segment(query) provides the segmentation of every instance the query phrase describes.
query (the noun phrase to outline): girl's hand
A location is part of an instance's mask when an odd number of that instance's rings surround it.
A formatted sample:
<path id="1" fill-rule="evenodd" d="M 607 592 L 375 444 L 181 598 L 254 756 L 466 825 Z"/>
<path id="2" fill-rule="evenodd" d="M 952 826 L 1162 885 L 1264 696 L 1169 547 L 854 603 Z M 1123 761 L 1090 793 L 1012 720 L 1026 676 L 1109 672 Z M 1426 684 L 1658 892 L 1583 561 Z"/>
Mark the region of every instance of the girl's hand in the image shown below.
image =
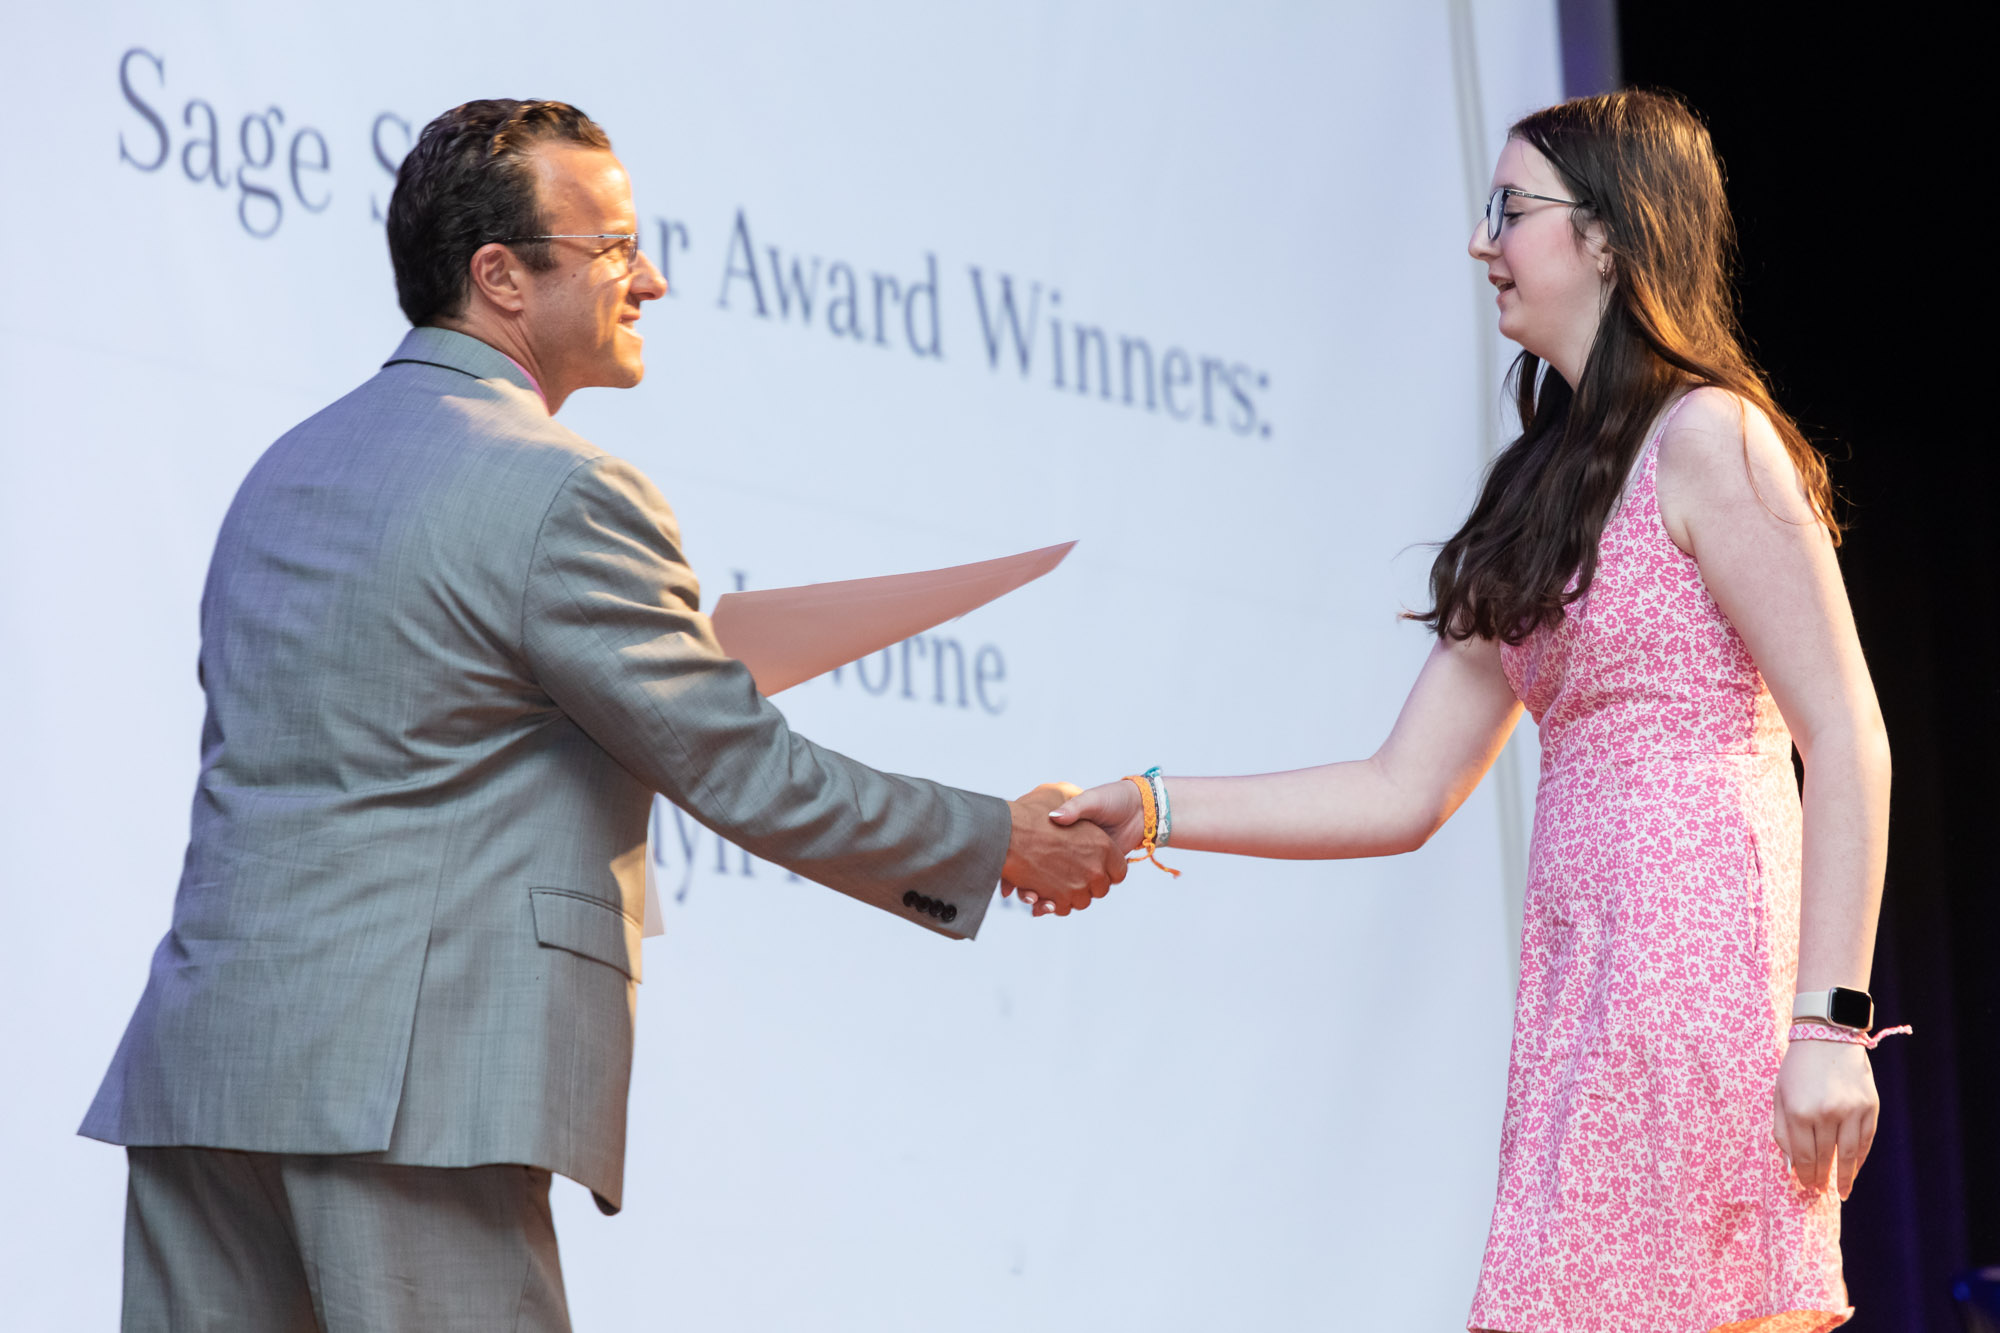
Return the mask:
<path id="1" fill-rule="evenodd" d="M 1868 1154 L 1876 1130 L 1879 1103 L 1866 1048 L 1856 1044 L 1811 1040 L 1791 1041 L 1781 1065 L 1774 1100 L 1774 1137 L 1802 1188 L 1816 1191 L 1827 1187 L 1830 1175 L 1841 1200 L 1849 1196 L 1856 1173 Z"/>
<path id="2" fill-rule="evenodd" d="M 1098 786 L 1073 796 L 1049 815 L 1058 824 L 1069 825 L 1081 818 L 1099 824 L 1109 835 L 1114 846 L 1121 855 L 1129 856 L 1140 846 L 1144 833 L 1144 810 L 1135 784 L 1123 779 Z"/>

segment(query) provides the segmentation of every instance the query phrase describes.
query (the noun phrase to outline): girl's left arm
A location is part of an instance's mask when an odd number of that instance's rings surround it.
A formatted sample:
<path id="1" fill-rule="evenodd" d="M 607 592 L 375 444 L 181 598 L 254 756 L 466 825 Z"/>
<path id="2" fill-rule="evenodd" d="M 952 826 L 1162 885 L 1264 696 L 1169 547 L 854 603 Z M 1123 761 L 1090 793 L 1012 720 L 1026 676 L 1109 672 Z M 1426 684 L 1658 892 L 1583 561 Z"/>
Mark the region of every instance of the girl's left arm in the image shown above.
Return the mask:
<path id="1" fill-rule="evenodd" d="M 1676 544 L 1695 559 L 1711 596 L 1743 639 L 1771 691 L 1803 758 L 1803 884 L 1798 990 L 1868 987 L 1886 856 L 1890 763 L 1886 734 L 1828 532 L 1818 520 L 1780 437 L 1760 410 L 1723 390 L 1702 389 L 1681 409 L 1661 443 L 1657 474 L 1661 517 Z M 1802 1040 L 1790 1044 L 1781 1067 L 1774 1104 L 1774 1135 L 1804 1187 L 1823 1188 L 1829 1176 L 1844 1199 L 1873 1139 L 1878 1105 L 1865 1047 Z"/>

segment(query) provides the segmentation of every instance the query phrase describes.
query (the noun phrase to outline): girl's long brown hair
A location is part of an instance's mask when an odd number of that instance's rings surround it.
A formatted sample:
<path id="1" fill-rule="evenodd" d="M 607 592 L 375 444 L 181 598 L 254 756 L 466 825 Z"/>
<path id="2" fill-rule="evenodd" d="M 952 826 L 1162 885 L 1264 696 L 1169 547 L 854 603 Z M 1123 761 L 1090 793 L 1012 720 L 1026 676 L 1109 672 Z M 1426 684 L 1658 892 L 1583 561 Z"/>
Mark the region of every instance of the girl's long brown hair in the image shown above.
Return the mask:
<path id="1" fill-rule="evenodd" d="M 1608 300 L 1578 385 L 1573 387 L 1524 349 L 1510 375 L 1522 434 L 1496 456 L 1469 518 L 1439 550 L 1431 572 L 1432 609 L 1411 615 L 1445 636 L 1495 638 L 1516 645 L 1542 624 L 1555 623 L 1592 585 L 1602 531 L 1651 423 L 1678 390 L 1711 384 L 1735 393 L 1769 417 L 1797 468 L 1815 514 L 1839 541 L 1824 458 L 1774 401 L 1762 374 L 1742 346 L 1731 285 L 1736 242 L 1719 163 L 1706 130 L 1685 104 L 1670 95 L 1623 91 L 1561 103 L 1530 114 L 1509 131 L 1547 159 L 1582 206 L 1571 213 L 1580 245 L 1588 222 L 1602 223 L 1614 273 Z"/>

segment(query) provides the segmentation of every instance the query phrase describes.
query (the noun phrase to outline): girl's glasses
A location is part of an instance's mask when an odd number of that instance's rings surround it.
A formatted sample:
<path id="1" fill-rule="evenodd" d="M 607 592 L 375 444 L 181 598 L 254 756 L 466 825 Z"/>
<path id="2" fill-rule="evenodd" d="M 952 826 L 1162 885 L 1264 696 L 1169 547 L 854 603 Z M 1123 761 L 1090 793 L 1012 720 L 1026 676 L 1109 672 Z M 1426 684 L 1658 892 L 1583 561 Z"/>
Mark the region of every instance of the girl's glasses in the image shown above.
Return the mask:
<path id="1" fill-rule="evenodd" d="M 1497 241 L 1505 223 L 1505 206 L 1508 196 L 1564 204 L 1574 207 L 1587 207 L 1582 201 L 1545 196 L 1510 187 L 1498 187 L 1491 193 L 1485 212 L 1485 218 L 1489 241 Z"/>

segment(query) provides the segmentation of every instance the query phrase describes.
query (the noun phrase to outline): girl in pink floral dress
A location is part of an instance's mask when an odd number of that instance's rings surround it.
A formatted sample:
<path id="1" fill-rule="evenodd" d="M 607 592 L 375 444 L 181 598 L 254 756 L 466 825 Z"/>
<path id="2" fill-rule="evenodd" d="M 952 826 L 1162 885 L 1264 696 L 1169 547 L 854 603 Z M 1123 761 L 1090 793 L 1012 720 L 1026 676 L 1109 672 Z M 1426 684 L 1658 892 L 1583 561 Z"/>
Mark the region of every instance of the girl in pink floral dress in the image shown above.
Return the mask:
<path id="1" fill-rule="evenodd" d="M 1848 1318 L 1838 1243 L 1839 1207 L 1873 1136 L 1877 1101 L 1867 1061 L 1868 979 L 1886 843 L 1888 747 L 1837 569 L 1826 470 L 1740 348 L 1727 284 L 1732 228 L 1709 136 L 1682 104 L 1653 94 L 1619 93 L 1539 110 L 1513 127 L 1470 249 L 1495 286 L 1500 331 L 1524 348 L 1515 370 L 1522 434 L 1497 458 L 1471 515 L 1436 559 L 1427 622 L 1439 638 L 1388 740 L 1369 760 L 1259 777 L 1120 781 L 1075 796 L 1054 817 L 1104 822 L 1124 839 L 1263 856 L 1340 857 L 1401 853 L 1422 844 L 1471 792 L 1526 707 L 1541 727 L 1542 752 L 1497 1200 L 1469 1327 L 1506 1333 L 1816 1333 Z M 1790 760 L 1795 743 L 1806 766 L 1802 801 Z"/>

